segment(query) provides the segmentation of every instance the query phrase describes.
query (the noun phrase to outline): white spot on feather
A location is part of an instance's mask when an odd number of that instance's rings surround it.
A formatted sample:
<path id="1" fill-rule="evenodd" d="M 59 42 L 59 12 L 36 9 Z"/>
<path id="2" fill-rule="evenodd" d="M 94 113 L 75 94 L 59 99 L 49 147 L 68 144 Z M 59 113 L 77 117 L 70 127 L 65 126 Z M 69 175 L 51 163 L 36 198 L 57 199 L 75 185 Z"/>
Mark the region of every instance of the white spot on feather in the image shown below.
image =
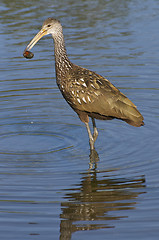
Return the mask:
<path id="1" fill-rule="evenodd" d="M 83 83 L 82 86 L 87 87 L 86 83 Z"/>
<path id="2" fill-rule="evenodd" d="M 84 82 L 84 79 L 83 78 L 79 79 L 83 82 Z"/>
<path id="3" fill-rule="evenodd" d="M 87 97 L 89 101 L 90 103 L 91 101 L 91 100 L 89 96 L 87 96 Z"/>
<path id="4" fill-rule="evenodd" d="M 72 101 L 71 103 L 68 99 L 67 102 L 71 105 L 72 105 Z"/>
<path id="5" fill-rule="evenodd" d="M 87 103 L 86 99 L 84 98 L 86 97 L 82 97 L 82 100 L 86 103 Z"/>
<path id="6" fill-rule="evenodd" d="M 98 96 L 100 95 L 96 92 L 93 93 L 97 96 Z"/>
<path id="7" fill-rule="evenodd" d="M 79 98 L 77 98 L 77 100 L 81 105 L 81 102 Z"/>
<path id="8" fill-rule="evenodd" d="M 96 81 L 98 82 L 102 85 L 104 84 L 99 80 Z"/>
<path id="9" fill-rule="evenodd" d="M 93 85 L 95 84 L 91 84 L 91 86 L 95 89 L 97 88 Z"/>

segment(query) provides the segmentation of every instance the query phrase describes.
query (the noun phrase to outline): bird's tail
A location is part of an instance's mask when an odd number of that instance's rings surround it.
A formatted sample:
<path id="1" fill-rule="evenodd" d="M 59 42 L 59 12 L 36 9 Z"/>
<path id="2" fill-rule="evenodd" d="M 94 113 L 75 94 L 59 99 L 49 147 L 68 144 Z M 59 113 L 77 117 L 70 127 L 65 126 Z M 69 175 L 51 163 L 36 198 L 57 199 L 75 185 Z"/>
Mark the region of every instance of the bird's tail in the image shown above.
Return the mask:
<path id="1" fill-rule="evenodd" d="M 119 105 L 123 107 L 119 108 L 120 110 L 121 108 L 121 110 L 120 114 L 122 115 L 121 119 L 131 125 L 137 127 L 143 126 L 144 124 L 143 120 L 144 120 L 143 116 L 142 115 L 138 110 L 136 106 L 123 94 L 121 94 L 117 102 L 118 102 Z"/>

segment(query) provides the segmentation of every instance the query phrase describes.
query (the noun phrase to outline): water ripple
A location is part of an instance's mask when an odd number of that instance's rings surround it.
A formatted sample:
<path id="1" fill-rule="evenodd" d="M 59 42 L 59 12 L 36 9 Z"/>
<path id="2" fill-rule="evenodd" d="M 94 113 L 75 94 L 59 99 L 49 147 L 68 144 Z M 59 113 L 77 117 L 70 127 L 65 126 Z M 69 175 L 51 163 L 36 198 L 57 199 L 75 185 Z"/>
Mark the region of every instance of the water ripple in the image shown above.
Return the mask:
<path id="1" fill-rule="evenodd" d="M 0 154 L 5 154 L 22 155 L 43 154 L 55 152 L 72 147 L 71 145 L 67 146 L 67 140 L 64 136 L 58 136 L 54 134 L 45 132 L 45 133 L 41 132 L 37 132 L 33 131 L 35 132 L 18 132 L 3 134 L 1 134 L 0 141 L 0 146 L 1 146 L 0 150 Z M 51 140 L 54 139 L 54 141 Z"/>

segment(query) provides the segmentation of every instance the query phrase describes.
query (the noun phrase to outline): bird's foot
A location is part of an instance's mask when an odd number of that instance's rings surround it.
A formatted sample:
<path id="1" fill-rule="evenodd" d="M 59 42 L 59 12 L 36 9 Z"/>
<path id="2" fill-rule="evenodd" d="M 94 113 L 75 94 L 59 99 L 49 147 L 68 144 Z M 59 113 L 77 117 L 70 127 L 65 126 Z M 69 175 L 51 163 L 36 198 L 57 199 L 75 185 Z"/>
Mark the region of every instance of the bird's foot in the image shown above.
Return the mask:
<path id="1" fill-rule="evenodd" d="M 90 157 L 89 169 L 92 169 L 94 164 L 96 165 L 96 164 L 99 160 L 99 156 L 96 150 L 94 149 L 90 149 L 90 153 L 89 157 Z"/>

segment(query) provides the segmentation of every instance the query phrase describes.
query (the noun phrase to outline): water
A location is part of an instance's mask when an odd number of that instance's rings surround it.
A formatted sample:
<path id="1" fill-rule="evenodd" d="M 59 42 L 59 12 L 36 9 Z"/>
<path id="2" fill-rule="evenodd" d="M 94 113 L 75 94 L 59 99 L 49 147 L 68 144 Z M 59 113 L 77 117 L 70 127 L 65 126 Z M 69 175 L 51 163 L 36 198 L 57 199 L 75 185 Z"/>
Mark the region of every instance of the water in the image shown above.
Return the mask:
<path id="1" fill-rule="evenodd" d="M 159 151 L 158 145 L 159 89 L 159 49 L 158 40 L 159 2 L 154 0 L 130 1 L 69 1 L 1 1 L 0 28 L 1 33 L 0 46 L 1 57 L 0 72 L 0 175 L 0 238 L 4 240 L 53 239 L 71 240 L 86 239 L 158 239 L 159 233 L 159 190 L 158 175 L 159 163 L 158 159 Z M 60 19 L 63 25 L 67 51 L 72 62 L 95 71 L 106 77 L 135 103 L 145 118 L 145 126 L 141 128 L 135 128 L 118 120 L 108 121 L 96 121 L 99 132 L 96 147 L 98 154 L 96 163 L 91 162 L 86 128 L 62 97 L 56 85 L 53 52 L 53 45 L 51 37 L 44 37 L 33 49 L 35 55 L 32 60 L 25 60 L 22 55 L 24 48 L 39 30 L 44 20 L 50 16 Z"/>

